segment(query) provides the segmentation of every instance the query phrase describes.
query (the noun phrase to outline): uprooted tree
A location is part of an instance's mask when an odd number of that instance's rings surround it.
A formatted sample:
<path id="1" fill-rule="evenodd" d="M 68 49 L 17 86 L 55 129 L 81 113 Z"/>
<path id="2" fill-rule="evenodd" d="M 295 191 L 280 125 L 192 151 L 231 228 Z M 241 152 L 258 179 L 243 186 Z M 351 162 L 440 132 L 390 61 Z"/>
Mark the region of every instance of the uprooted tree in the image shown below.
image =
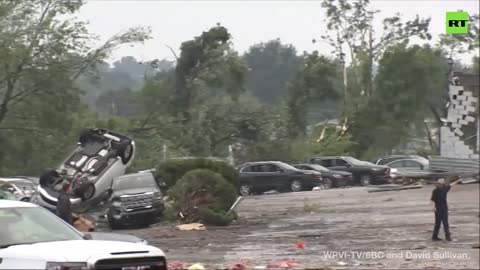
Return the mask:
<path id="1" fill-rule="evenodd" d="M 224 179 L 221 175 L 210 170 L 202 169 L 195 169 L 187 173 L 170 189 L 168 193 L 173 203 L 173 207 L 179 214 L 181 221 L 187 223 L 198 222 L 202 222 L 213 225 L 228 225 L 236 216 L 232 213 L 227 213 L 229 209 L 236 199 L 237 193 L 233 185 Z"/>

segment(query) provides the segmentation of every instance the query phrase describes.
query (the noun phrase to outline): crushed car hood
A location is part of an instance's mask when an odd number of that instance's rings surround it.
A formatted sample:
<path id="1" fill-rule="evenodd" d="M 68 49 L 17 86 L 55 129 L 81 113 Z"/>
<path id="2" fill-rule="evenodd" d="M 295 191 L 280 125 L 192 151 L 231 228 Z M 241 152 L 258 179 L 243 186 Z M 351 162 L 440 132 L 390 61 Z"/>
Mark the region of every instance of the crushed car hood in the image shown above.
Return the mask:
<path id="1" fill-rule="evenodd" d="M 148 245 L 124 242 L 123 242 L 88 240 L 75 240 L 71 241 L 60 241 L 21 245 L 17 245 L 2 249 L 0 249 L 0 256 L 9 257 L 16 257 L 27 258 L 33 260 L 58 261 L 83 262 L 94 256 L 104 256 L 111 257 L 113 253 L 124 253 L 125 256 L 128 256 L 128 252 L 135 252 L 138 256 L 138 252 L 143 251 L 147 254 L 160 256 L 164 256 L 160 249 Z"/>

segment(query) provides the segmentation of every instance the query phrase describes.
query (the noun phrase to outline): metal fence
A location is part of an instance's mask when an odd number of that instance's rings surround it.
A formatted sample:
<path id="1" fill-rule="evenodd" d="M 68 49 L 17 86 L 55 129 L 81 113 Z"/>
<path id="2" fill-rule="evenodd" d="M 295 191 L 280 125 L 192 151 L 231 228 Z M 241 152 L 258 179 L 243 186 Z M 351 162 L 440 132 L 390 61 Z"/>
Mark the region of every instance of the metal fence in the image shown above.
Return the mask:
<path id="1" fill-rule="evenodd" d="M 431 169 L 444 170 L 452 172 L 456 172 L 467 173 L 469 172 L 478 174 L 480 167 L 478 159 L 464 159 L 447 157 L 437 156 L 429 156 L 430 164 Z"/>

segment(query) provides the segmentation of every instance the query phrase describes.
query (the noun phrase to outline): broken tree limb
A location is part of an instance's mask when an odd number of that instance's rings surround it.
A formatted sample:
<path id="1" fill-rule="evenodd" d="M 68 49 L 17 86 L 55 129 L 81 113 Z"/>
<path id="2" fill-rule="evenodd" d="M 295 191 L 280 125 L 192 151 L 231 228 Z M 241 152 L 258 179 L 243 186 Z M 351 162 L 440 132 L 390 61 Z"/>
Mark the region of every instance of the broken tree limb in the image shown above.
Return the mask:
<path id="1" fill-rule="evenodd" d="M 406 190 L 413 189 L 418 189 L 424 187 L 420 185 L 415 185 L 417 186 L 406 186 L 402 187 L 384 188 L 380 188 L 376 189 L 368 190 L 368 193 L 379 192 L 396 191 Z"/>

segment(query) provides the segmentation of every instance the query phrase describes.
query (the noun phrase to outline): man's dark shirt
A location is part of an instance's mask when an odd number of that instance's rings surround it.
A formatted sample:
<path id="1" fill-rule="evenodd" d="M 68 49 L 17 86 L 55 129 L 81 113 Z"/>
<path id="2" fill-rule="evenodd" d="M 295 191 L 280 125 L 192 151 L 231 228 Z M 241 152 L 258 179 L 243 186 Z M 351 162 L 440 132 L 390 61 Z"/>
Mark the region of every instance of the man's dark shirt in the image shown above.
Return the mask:
<path id="1" fill-rule="evenodd" d="M 70 197 L 69 195 L 65 193 L 61 193 L 58 198 L 58 200 L 56 210 L 56 214 L 65 221 L 70 224 L 73 224 L 73 216 L 71 208 Z"/>
<path id="2" fill-rule="evenodd" d="M 447 194 L 450 189 L 450 185 L 449 184 L 447 185 L 443 185 L 438 187 L 434 189 L 432 193 L 431 200 L 435 202 L 435 206 L 437 211 L 446 211 L 448 210 L 447 199 Z"/>

